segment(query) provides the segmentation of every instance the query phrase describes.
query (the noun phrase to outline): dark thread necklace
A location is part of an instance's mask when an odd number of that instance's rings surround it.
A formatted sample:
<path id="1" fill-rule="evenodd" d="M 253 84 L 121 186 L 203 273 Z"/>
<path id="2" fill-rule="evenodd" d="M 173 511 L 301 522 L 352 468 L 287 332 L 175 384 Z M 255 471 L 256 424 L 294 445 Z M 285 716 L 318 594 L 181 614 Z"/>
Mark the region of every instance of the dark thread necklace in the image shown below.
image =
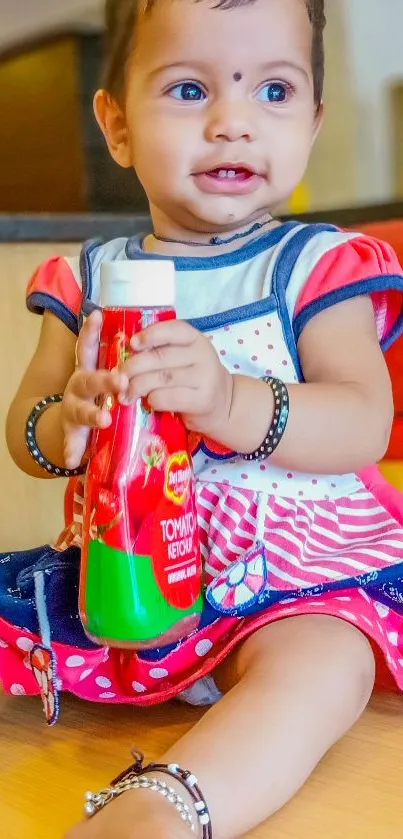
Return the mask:
<path id="1" fill-rule="evenodd" d="M 187 245 L 195 247 L 205 247 L 225 245 L 237 240 L 248 236 L 268 225 L 273 221 L 273 217 L 271 216 L 262 222 L 256 222 L 244 232 L 237 233 L 226 239 L 216 236 L 211 237 L 208 242 L 198 242 L 182 240 L 178 240 L 166 237 L 160 236 L 155 233 L 152 234 L 155 239 L 160 242 L 182 245 Z"/>

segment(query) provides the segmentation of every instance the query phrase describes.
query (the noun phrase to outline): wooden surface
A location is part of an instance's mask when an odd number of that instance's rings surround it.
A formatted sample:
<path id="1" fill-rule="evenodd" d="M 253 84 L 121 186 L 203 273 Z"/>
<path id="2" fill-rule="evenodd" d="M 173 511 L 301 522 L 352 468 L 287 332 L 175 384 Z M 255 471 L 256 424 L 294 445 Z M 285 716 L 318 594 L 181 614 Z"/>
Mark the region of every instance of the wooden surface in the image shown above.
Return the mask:
<path id="1" fill-rule="evenodd" d="M 60 839 L 68 826 L 80 817 L 83 791 L 101 786 L 129 763 L 128 750 L 133 743 L 152 758 L 169 745 L 199 717 L 199 711 L 175 703 L 158 709 L 142 710 L 125 707 L 116 708 L 84 704 L 71 698 L 63 698 L 61 722 L 49 731 L 43 720 L 40 700 L 0 697 L 1 738 L 0 743 L 0 803 L 2 839 Z M 397 696 L 377 696 L 354 730 L 330 752 L 300 794 L 282 811 L 251 834 L 256 839 L 401 839 L 403 832 L 402 768 L 403 764 L 403 700 Z M 240 768 L 240 793 L 244 769 Z"/>

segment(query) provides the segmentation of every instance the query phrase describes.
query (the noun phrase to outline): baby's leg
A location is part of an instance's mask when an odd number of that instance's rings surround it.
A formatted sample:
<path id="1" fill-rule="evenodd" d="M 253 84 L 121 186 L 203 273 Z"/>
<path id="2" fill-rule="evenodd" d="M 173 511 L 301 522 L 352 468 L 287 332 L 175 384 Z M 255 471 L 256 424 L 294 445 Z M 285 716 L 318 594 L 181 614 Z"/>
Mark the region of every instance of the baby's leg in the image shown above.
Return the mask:
<path id="1" fill-rule="evenodd" d="M 335 618 L 315 615 L 290 618 L 264 627 L 248 639 L 215 673 L 217 684 L 227 695 L 206 713 L 199 723 L 162 757 L 163 762 L 175 762 L 196 774 L 211 814 L 214 839 L 234 839 L 266 819 L 288 801 L 303 784 L 327 750 L 348 731 L 363 711 L 372 692 L 374 677 L 374 661 L 371 649 L 365 637 L 352 626 Z M 172 807 L 157 795 L 145 790 L 125 794 L 121 800 L 121 818 L 131 807 L 133 815 L 147 819 L 147 809 L 151 807 L 150 828 L 154 821 L 153 837 L 184 839 L 191 834 Z M 154 825 L 159 807 L 163 826 L 159 832 Z M 111 807 L 118 817 L 118 800 Z M 137 836 L 147 836 L 143 829 Z"/>
<path id="2" fill-rule="evenodd" d="M 304 783 L 327 750 L 348 731 L 364 710 L 372 692 L 374 680 L 374 658 L 367 639 L 354 627 L 336 618 L 315 615 L 291 618 L 269 625 L 256 632 L 216 672 L 216 683 L 227 695 L 163 758 L 189 768 L 197 775 L 211 813 L 215 839 L 233 839 L 264 820 L 285 804 Z"/>

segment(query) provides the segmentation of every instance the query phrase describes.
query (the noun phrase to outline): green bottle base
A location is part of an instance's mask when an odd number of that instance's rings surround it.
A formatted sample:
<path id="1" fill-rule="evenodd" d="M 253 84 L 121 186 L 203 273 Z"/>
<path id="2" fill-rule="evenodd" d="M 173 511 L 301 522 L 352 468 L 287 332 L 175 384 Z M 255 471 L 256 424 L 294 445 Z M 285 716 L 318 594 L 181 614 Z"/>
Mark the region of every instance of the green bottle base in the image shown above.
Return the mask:
<path id="1" fill-rule="evenodd" d="M 89 543 L 85 582 L 84 609 L 81 618 L 86 634 L 96 643 L 120 648 L 141 649 L 159 647 L 173 643 L 189 634 L 198 627 L 203 606 L 203 598 L 201 594 L 188 609 L 178 608 L 167 601 L 156 583 L 151 557 L 137 554 L 128 555 L 95 539 Z"/>

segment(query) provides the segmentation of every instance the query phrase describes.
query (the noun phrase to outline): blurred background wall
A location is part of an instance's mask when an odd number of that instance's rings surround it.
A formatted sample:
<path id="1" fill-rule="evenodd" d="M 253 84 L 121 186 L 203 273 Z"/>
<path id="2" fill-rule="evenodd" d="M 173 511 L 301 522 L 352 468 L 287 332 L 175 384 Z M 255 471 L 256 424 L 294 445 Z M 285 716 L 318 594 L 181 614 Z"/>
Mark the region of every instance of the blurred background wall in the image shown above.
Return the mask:
<path id="1" fill-rule="evenodd" d="M 0 212 L 142 211 L 146 208 L 145 198 L 133 173 L 121 170 L 110 161 L 92 114 L 92 97 L 99 78 L 102 43 L 102 0 L 0 0 Z M 294 212 L 392 201 L 403 197 L 403 0 L 328 0 L 327 5 L 325 123 L 306 178 L 290 201 L 290 207 Z"/>

